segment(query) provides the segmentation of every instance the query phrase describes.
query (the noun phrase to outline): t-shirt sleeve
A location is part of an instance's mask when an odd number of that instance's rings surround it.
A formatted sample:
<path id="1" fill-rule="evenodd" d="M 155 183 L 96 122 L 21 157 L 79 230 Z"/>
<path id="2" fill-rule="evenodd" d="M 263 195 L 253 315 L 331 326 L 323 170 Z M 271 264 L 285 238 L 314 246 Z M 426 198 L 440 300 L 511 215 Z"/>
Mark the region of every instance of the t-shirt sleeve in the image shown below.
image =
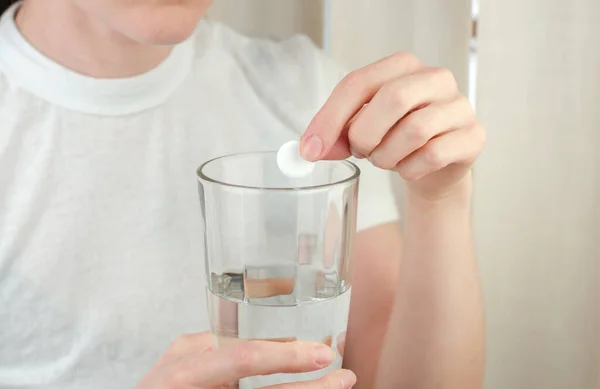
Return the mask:
<path id="1" fill-rule="evenodd" d="M 256 39 L 248 40 L 239 61 L 246 62 L 246 73 L 263 100 L 292 128 L 299 134 L 303 133 L 312 118 L 325 102 L 338 82 L 345 76 L 346 71 L 322 51 L 306 36 L 295 36 L 283 41 L 260 40 Z M 382 224 L 398 220 L 399 213 L 391 182 L 391 173 L 377 168 L 365 160 L 353 160 L 361 170 L 359 185 L 359 193 L 357 227 L 359 231 Z"/>

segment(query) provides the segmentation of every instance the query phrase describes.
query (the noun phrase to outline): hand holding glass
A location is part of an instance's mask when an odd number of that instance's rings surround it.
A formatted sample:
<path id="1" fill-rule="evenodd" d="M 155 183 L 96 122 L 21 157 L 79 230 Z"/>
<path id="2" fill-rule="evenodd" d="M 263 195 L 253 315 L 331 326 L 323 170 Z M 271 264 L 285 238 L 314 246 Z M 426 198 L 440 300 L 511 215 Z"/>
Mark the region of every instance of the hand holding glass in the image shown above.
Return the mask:
<path id="1" fill-rule="evenodd" d="M 244 340 L 256 339 L 283 342 L 298 340 L 318 341 L 329 345 L 338 353 L 331 367 L 312 373 L 250 377 L 239 382 L 239 388 L 249 388 L 318 378 L 341 367 L 350 302 L 351 282 L 352 244 L 355 232 L 359 169 L 348 161 L 324 161 L 317 163 L 312 174 L 301 178 L 291 178 L 282 174 L 277 167 L 275 151 L 224 156 L 205 163 L 198 169 L 199 189 L 205 228 L 204 235 L 206 251 L 207 289 L 209 312 L 215 348 L 223 348 Z"/>

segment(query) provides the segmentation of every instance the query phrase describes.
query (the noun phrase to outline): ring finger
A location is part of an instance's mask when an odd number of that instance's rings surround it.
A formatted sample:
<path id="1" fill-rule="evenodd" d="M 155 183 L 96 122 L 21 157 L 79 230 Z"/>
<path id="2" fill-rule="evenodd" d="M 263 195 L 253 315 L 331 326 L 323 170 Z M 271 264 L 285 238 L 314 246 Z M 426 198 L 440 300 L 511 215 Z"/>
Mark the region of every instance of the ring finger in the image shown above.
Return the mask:
<path id="1" fill-rule="evenodd" d="M 397 165 L 396 169 L 405 180 L 416 180 L 426 175 L 433 173 L 446 167 L 452 164 L 461 165 L 471 165 L 477 157 L 481 151 L 485 142 L 485 132 L 483 128 L 478 122 L 470 126 L 460 129 L 434 139 L 426 145 L 403 160 Z"/>
<path id="2" fill-rule="evenodd" d="M 444 133 L 469 125 L 475 121 L 475 116 L 468 99 L 461 95 L 452 99 L 431 104 L 406 116 L 387 133 L 383 140 L 369 155 L 369 159 L 374 165 L 384 169 L 392 169 L 401 161 L 415 151 L 422 147 L 432 139 Z"/>
<path id="3" fill-rule="evenodd" d="M 349 125 L 348 137 L 355 156 L 368 156 L 380 143 L 388 131 L 399 120 L 412 111 L 436 101 L 448 99 L 457 94 L 456 83 L 451 73 L 443 69 L 429 68 L 415 74 L 394 80 L 386 84 L 378 91 L 370 102 L 357 115 Z"/>

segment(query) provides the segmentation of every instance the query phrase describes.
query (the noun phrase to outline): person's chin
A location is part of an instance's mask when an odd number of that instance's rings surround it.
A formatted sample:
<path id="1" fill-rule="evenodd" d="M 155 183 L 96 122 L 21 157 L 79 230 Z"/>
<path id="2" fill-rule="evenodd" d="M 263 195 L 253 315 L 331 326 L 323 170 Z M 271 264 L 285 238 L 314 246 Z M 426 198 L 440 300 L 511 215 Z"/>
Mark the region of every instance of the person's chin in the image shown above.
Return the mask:
<path id="1" fill-rule="evenodd" d="M 181 26 L 169 26 L 164 29 L 159 30 L 145 31 L 139 33 L 131 37 L 140 43 L 150 45 L 174 45 L 182 42 L 188 39 L 192 35 L 196 28 L 196 24 L 191 25 Z"/>
<path id="2" fill-rule="evenodd" d="M 184 12 L 173 9 L 159 13 L 139 14 L 128 20 L 121 20 L 125 23 L 119 23 L 121 26 L 116 26 L 124 35 L 137 42 L 150 45 L 173 45 L 184 41 L 192 35 L 196 28 L 201 18 L 203 13 L 196 10 Z"/>

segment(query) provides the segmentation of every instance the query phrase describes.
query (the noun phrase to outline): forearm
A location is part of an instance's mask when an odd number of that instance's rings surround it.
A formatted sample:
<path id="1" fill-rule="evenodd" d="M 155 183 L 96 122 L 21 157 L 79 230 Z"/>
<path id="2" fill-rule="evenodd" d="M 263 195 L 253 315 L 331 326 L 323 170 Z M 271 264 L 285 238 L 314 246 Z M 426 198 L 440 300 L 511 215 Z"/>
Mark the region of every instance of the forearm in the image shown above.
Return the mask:
<path id="1" fill-rule="evenodd" d="M 476 389 L 482 386 L 484 363 L 484 335 L 483 312 L 479 280 L 474 252 L 470 216 L 471 189 L 469 185 L 457 195 L 435 203 L 409 196 L 406 212 L 402 261 L 397 290 L 385 343 L 383 347 L 376 387 L 382 389 L 396 388 L 401 389 Z"/>
<path id="2" fill-rule="evenodd" d="M 396 223 L 391 223 L 360 232 L 357 236 L 355 247 L 354 273 L 352 291 L 352 300 L 348 332 L 344 355 L 344 366 L 357 374 L 358 380 L 355 389 L 373 389 L 381 353 L 386 336 L 396 290 L 399 267 L 399 260 L 401 253 L 401 235 Z"/>

